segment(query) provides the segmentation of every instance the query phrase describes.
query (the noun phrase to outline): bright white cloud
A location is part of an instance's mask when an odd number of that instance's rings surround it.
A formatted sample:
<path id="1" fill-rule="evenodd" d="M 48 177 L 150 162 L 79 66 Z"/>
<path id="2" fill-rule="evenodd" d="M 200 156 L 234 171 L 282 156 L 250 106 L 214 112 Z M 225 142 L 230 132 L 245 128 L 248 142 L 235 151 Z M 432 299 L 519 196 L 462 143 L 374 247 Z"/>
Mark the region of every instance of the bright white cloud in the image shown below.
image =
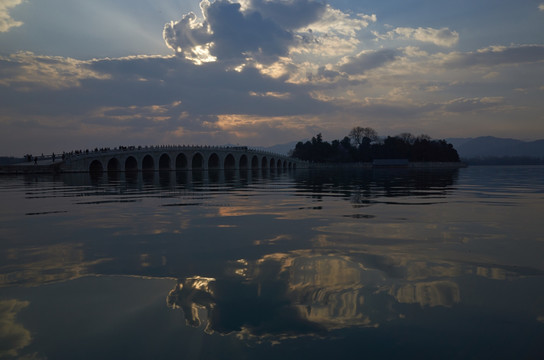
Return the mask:
<path id="1" fill-rule="evenodd" d="M 385 35 L 381 35 L 375 32 L 374 34 L 377 38 L 382 39 L 416 40 L 417 41 L 431 43 L 438 46 L 447 47 L 451 47 L 457 44 L 459 39 L 459 35 L 456 31 L 452 31 L 447 28 L 436 29 L 432 28 L 423 28 L 421 27 L 417 28 L 399 27 L 386 33 Z"/>
<path id="2" fill-rule="evenodd" d="M 315 32 L 322 33 L 332 33 L 344 36 L 356 36 L 358 31 L 369 26 L 370 23 L 378 21 L 376 15 L 371 15 L 359 14 L 355 16 L 352 16 L 337 9 L 333 8 L 329 5 L 327 5 L 326 11 L 320 19 L 308 26 L 311 29 Z"/>
<path id="3" fill-rule="evenodd" d="M 322 59 L 336 58 L 337 57 L 350 54 L 357 50 L 358 46 L 360 45 L 360 41 L 355 36 L 341 36 L 329 33 L 322 34 L 318 34 L 311 32 L 301 32 L 297 34 L 298 45 L 292 47 L 290 51 L 291 54 L 303 54 L 308 57 L 311 56 L 314 62 L 318 62 Z"/>
<path id="4" fill-rule="evenodd" d="M 363 14 L 351 15 L 327 5 L 321 17 L 316 21 L 310 24 L 304 29 L 299 29 L 296 34 L 299 43 L 291 48 L 291 53 L 296 54 L 296 53 L 305 54 L 312 57 L 317 63 L 327 58 L 336 58 L 350 54 L 357 50 L 360 45 L 360 41 L 358 37 L 360 31 L 368 27 L 370 23 L 373 23 L 377 21 L 376 15 L 369 15 Z"/>
<path id="5" fill-rule="evenodd" d="M 12 18 L 10 14 L 10 10 L 24 1 L 22 0 L 0 0 L 0 32 L 8 32 L 11 28 L 16 27 L 23 25 L 22 21 L 17 21 Z"/>

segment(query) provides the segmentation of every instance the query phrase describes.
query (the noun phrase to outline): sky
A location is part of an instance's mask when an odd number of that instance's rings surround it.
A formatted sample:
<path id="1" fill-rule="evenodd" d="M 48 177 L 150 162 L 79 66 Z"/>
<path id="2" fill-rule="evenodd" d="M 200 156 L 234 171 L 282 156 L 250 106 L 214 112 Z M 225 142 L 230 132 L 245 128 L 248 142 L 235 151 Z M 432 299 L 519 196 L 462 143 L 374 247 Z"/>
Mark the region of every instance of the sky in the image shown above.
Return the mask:
<path id="1" fill-rule="evenodd" d="M 132 145 L 189 144 L 269 146 L 308 139 L 321 132 L 325 141 L 344 138 L 354 126 L 371 127 L 383 136 L 405 133 L 426 134 L 434 138 L 493 136 L 532 140 L 544 138 L 544 0 L 388 0 L 201 0 L 0 0 L 0 155 L 13 156 Z"/>

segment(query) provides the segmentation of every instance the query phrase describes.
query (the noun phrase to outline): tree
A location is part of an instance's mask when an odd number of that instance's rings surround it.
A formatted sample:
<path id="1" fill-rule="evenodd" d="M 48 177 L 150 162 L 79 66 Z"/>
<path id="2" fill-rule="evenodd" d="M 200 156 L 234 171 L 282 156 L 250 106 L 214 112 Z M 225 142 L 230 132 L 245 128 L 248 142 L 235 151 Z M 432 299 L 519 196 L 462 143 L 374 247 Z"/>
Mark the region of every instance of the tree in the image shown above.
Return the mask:
<path id="1" fill-rule="evenodd" d="M 312 143 L 314 146 L 318 144 L 321 144 L 322 142 L 322 135 L 323 134 L 319 133 L 315 136 L 317 137 L 312 137 Z"/>
<path id="2" fill-rule="evenodd" d="M 398 135 L 396 136 L 401 139 L 406 143 L 411 145 L 415 142 L 416 138 L 415 136 L 410 133 L 406 132 Z"/>
<path id="3" fill-rule="evenodd" d="M 417 139 L 422 140 L 424 140 L 431 141 L 431 137 L 429 135 L 425 134 L 422 134 L 418 136 Z"/>
<path id="4" fill-rule="evenodd" d="M 358 147 L 362 144 L 364 139 L 366 138 L 370 140 L 370 142 L 377 140 L 378 136 L 378 133 L 373 129 L 368 127 L 362 128 L 364 127 L 355 127 L 350 131 L 349 136 L 356 147 Z"/>
<path id="5" fill-rule="evenodd" d="M 427 135 L 414 136 L 408 133 L 404 133 L 393 137 L 389 136 L 380 141 L 374 129 L 357 127 L 352 130 L 349 135 L 340 140 L 333 140 L 331 144 L 323 140 L 321 132 L 308 141 L 298 142 L 290 155 L 303 160 L 314 162 L 369 162 L 375 159 L 406 159 L 410 161 L 427 162 L 431 161 L 452 162 L 459 162 L 459 155 L 452 145 L 443 140 L 433 140 Z M 351 142 L 359 144 L 354 147 Z"/>
<path id="6" fill-rule="evenodd" d="M 349 136 L 353 144 L 358 147 L 361 144 L 363 136 L 363 128 L 361 127 L 355 127 L 349 132 Z"/>

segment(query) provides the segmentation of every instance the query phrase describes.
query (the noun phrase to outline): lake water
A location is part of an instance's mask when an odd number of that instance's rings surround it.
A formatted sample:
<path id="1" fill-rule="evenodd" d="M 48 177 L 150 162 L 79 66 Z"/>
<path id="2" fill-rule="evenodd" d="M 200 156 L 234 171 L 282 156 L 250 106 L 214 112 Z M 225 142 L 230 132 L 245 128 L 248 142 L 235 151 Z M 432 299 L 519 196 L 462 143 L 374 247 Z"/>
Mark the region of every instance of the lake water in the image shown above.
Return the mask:
<path id="1" fill-rule="evenodd" d="M 215 172 L 145 173 L 95 177 L 85 174 L 54 176 L 2 176 L 0 180 L 0 358 L 47 359 L 412 359 L 544 359 L 544 167 L 472 167 L 455 170 L 298 170 L 294 172 Z"/>

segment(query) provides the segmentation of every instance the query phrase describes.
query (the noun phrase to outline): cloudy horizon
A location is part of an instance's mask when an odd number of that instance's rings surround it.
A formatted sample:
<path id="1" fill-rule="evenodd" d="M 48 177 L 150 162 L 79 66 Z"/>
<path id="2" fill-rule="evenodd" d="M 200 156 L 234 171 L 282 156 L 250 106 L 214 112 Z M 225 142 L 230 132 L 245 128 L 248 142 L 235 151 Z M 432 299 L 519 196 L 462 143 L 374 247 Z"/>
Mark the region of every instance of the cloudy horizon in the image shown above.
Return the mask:
<path id="1" fill-rule="evenodd" d="M 164 0 L 160 1 L 132 0 L 83 2 L 55 0 L 5 0 L 0 3 L 0 155 L 19 156 L 23 154 L 126 145 L 187 144 L 270 146 L 309 138 L 321 132 L 325 140 L 342 138 L 355 126 L 373 127 L 381 136 L 404 133 L 427 134 L 434 138 L 492 136 L 532 140 L 544 138 L 544 3 L 540 1 L 513 2 L 503 0 L 461 1 L 457 2 L 397 1 L 389 2 L 342 0 L 324 2 L 313 0 Z"/>

